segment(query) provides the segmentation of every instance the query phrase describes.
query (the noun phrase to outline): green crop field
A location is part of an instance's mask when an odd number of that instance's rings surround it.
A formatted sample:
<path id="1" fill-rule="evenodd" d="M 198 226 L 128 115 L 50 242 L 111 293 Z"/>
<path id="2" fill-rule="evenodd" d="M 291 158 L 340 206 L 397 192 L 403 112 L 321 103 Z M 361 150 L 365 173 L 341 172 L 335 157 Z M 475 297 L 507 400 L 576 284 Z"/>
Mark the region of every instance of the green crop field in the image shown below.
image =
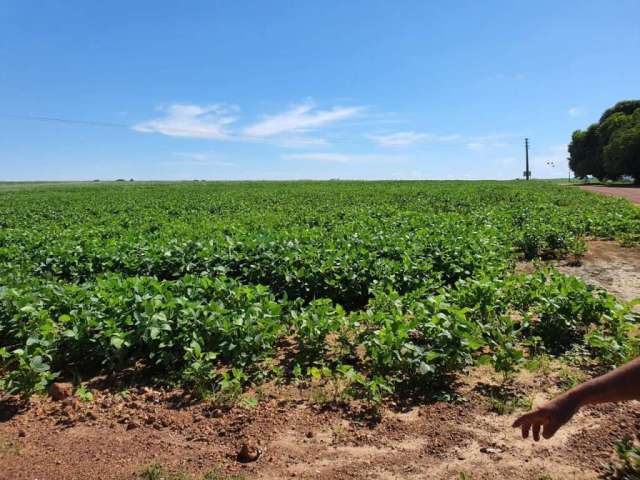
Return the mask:
<path id="1" fill-rule="evenodd" d="M 158 382 L 182 386 L 200 395 L 230 394 L 267 380 L 337 382 L 343 393 L 377 402 L 398 392 L 444 384 L 451 374 L 485 361 L 506 375 L 517 369 L 523 357 L 541 352 L 558 355 L 578 349 L 604 365 L 618 365 L 637 350 L 630 307 L 575 278 L 562 275 L 550 267 L 539 267 L 531 273 L 517 273 L 516 261 L 581 256 L 587 238 L 617 238 L 631 243 L 640 237 L 640 210 L 625 201 L 599 196 L 549 182 L 369 182 L 127 183 L 4 185 L 0 193 L 0 387 L 10 393 L 28 394 L 44 390 L 54 379 L 84 378 L 134 367 Z"/>

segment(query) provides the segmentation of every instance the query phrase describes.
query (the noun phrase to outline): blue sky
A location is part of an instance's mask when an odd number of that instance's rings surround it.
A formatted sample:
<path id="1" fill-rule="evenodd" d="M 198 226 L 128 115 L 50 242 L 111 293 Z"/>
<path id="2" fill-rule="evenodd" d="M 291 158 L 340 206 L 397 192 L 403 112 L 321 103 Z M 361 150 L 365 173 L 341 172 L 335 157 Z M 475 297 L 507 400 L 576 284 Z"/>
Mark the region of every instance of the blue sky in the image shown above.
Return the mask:
<path id="1" fill-rule="evenodd" d="M 326 1 L 112 1 L 108 2 L 5 0 L 0 5 L 0 180 L 158 179 L 425 178 L 514 178 L 522 174 L 523 137 L 530 136 L 533 175 L 539 177 L 566 177 L 566 146 L 572 131 L 596 120 L 604 109 L 621 99 L 640 98 L 640 2 L 636 0 L 596 1 Z M 110 123 L 100 126 L 20 119 L 9 115 L 46 117 Z"/>

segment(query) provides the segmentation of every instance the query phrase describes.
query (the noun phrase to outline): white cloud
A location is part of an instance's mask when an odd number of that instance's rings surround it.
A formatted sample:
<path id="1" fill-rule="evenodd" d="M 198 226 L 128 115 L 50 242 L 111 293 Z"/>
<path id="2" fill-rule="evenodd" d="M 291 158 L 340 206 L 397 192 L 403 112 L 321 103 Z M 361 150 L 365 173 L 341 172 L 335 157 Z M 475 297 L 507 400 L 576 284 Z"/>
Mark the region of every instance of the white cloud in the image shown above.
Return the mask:
<path id="1" fill-rule="evenodd" d="M 316 110 L 312 103 L 308 102 L 303 104 L 295 106 L 289 110 L 272 116 L 267 116 L 262 120 L 247 127 L 242 132 L 243 136 L 253 138 L 270 137 L 283 134 L 304 132 L 321 127 L 356 116 L 363 111 L 363 107 L 334 107 L 329 110 Z"/>
<path id="2" fill-rule="evenodd" d="M 421 133 L 410 131 L 383 135 L 366 135 L 366 137 L 372 140 L 382 147 L 401 147 L 410 146 L 419 143 L 463 143 L 469 150 L 476 151 L 483 151 L 488 149 L 508 147 L 508 144 L 502 140 L 515 137 L 517 135 L 509 134 L 501 134 L 478 136 L 467 136 L 459 134 L 448 134 L 444 135 L 428 133 Z"/>
<path id="3" fill-rule="evenodd" d="M 574 106 L 574 107 L 569 108 L 567 113 L 571 116 L 574 117 L 578 117 L 583 115 L 584 111 L 583 107 L 578 106 Z"/>
<path id="4" fill-rule="evenodd" d="M 439 135 L 428 133 L 419 133 L 412 131 L 401 132 L 385 135 L 367 135 L 366 137 L 372 140 L 380 146 L 387 147 L 403 147 L 412 145 L 423 142 L 434 142 L 434 143 L 455 141 L 461 139 L 462 135 L 457 134 Z"/>
<path id="5" fill-rule="evenodd" d="M 237 115 L 238 107 L 218 104 L 202 106 L 191 104 L 175 104 L 157 109 L 164 113 L 161 117 L 136 124 L 131 128 L 137 132 L 152 133 L 159 133 L 167 136 L 231 141 L 268 143 L 285 148 L 302 148 L 326 146 L 329 142 L 324 138 L 307 136 L 305 133 L 354 117 L 363 111 L 364 107 L 340 107 L 336 106 L 326 110 L 318 110 L 312 103 L 307 102 L 275 115 L 268 116 L 243 128 L 231 128 L 230 125 L 238 121 Z"/>
<path id="6" fill-rule="evenodd" d="M 313 161 L 331 163 L 341 163 L 345 164 L 375 162 L 392 162 L 403 161 L 408 158 L 404 156 L 392 155 L 360 154 L 349 154 L 325 152 L 320 152 L 318 153 L 304 153 L 288 154 L 280 156 L 283 160 L 302 161 Z"/>
<path id="7" fill-rule="evenodd" d="M 367 137 L 381 146 L 407 146 L 424 141 L 428 138 L 428 135 L 424 133 L 418 133 L 412 131 L 408 132 L 402 132 L 386 135 L 367 135 Z"/>
<path id="8" fill-rule="evenodd" d="M 225 127 L 236 121 L 235 113 L 238 108 L 222 105 L 213 105 L 201 106 L 189 104 L 175 104 L 159 109 L 165 113 L 163 117 L 137 124 L 132 127 L 136 131 L 147 133 L 159 133 L 164 135 L 178 137 L 212 139 L 220 140 L 229 138 L 229 134 Z"/>
<path id="9" fill-rule="evenodd" d="M 160 113 L 157 118 L 135 125 L 133 129 L 140 132 L 151 132 L 174 137 L 207 139 L 221 141 L 265 144 L 277 147 L 303 150 L 281 155 L 282 161 L 315 162 L 338 165 L 353 164 L 401 164 L 394 171 L 399 174 L 420 178 L 424 172 L 403 167 L 418 161 L 409 150 L 411 146 L 423 143 L 441 143 L 471 150 L 491 161 L 495 158 L 497 163 L 508 165 L 507 156 L 512 152 L 495 150 L 509 145 L 506 140 L 520 135 L 498 134 L 479 136 L 452 134 L 437 134 L 417 131 L 408 129 L 389 127 L 386 133 L 364 134 L 363 127 L 377 113 L 366 111 L 363 106 L 317 108 L 312 102 L 308 101 L 276 114 L 264 116 L 256 121 L 240 119 L 239 108 L 222 104 L 202 105 L 176 103 L 159 109 Z M 164 166 L 185 167 L 182 171 L 197 168 L 196 172 L 204 172 L 208 166 L 214 173 L 219 166 L 221 172 L 226 172 L 225 167 L 238 167 L 233 158 L 225 158 L 214 152 L 175 153 L 174 158 L 160 163 Z M 361 143 L 363 136 L 374 142 L 381 149 L 368 153 L 351 153 L 324 151 L 330 142 L 349 144 Z M 387 150 L 387 154 L 381 148 L 407 147 L 407 151 Z M 405 152 L 409 155 L 399 155 Z"/>

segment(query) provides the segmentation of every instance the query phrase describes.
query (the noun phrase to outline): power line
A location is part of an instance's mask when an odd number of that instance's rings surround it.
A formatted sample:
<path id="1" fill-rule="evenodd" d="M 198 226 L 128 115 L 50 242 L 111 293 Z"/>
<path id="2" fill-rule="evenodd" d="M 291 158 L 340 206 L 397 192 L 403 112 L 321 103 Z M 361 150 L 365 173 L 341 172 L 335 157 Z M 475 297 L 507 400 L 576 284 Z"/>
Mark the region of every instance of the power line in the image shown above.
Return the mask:
<path id="1" fill-rule="evenodd" d="M 205 126 L 198 128 L 189 128 L 189 129 L 165 126 L 159 127 L 148 127 L 110 122 L 91 120 L 82 120 L 57 117 L 53 117 L 34 115 L 0 113 L 0 118 L 7 118 L 31 121 L 91 126 L 96 127 L 123 128 L 130 130 L 136 130 L 148 133 L 158 133 L 168 135 L 172 133 L 177 135 L 200 137 L 205 138 L 212 132 Z"/>
<path id="2" fill-rule="evenodd" d="M 5 118 L 45 122 L 50 122 L 70 124 L 74 124 L 94 126 L 104 127 L 133 128 L 130 125 L 100 121 L 93 121 L 70 119 L 58 117 L 54 117 L 30 115 L 0 113 L 0 117 Z"/>
<path id="3" fill-rule="evenodd" d="M 97 127 L 122 128 L 147 133 L 154 133 L 187 137 L 202 138 L 221 139 L 214 126 L 210 127 L 206 125 L 192 128 L 182 128 L 163 125 L 145 125 L 144 123 L 139 125 L 131 125 L 119 123 L 91 120 L 82 120 L 58 117 L 54 117 L 34 115 L 0 113 L 0 118 L 7 118 L 31 121 L 83 125 Z M 225 139 L 233 139 L 233 136 L 229 136 Z"/>

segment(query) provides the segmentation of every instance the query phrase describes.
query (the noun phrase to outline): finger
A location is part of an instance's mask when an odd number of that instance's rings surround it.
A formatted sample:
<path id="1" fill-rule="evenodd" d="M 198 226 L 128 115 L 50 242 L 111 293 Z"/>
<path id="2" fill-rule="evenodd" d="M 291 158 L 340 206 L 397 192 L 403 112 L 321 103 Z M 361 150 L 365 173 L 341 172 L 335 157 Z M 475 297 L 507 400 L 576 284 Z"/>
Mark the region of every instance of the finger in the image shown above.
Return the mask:
<path id="1" fill-rule="evenodd" d="M 521 426 L 522 433 L 522 437 L 525 439 L 528 438 L 529 434 L 530 424 L 528 423 L 523 423 Z"/>
<path id="2" fill-rule="evenodd" d="M 536 416 L 537 416 L 537 412 L 532 412 L 521 416 L 517 419 L 516 419 L 512 425 L 512 427 L 516 428 L 517 427 L 528 423 L 532 423 L 532 419 Z"/>
<path id="3" fill-rule="evenodd" d="M 535 442 L 539 441 L 540 437 L 540 430 L 541 426 L 540 423 L 534 423 L 532 428 L 533 438 Z"/>
<path id="4" fill-rule="evenodd" d="M 550 422 L 545 425 L 544 426 L 543 432 L 542 434 L 545 439 L 548 439 L 552 437 L 557 431 L 560 427 L 562 425 L 556 422 Z"/>
<path id="5" fill-rule="evenodd" d="M 512 426 L 517 427 L 523 424 L 523 423 L 527 423 L 531 424 L 537 421 L 544 421 L 548 420 L 548 412 L 542 408 L 537 410 L 530 412 L 521 416 L 515 420 Z"/>

